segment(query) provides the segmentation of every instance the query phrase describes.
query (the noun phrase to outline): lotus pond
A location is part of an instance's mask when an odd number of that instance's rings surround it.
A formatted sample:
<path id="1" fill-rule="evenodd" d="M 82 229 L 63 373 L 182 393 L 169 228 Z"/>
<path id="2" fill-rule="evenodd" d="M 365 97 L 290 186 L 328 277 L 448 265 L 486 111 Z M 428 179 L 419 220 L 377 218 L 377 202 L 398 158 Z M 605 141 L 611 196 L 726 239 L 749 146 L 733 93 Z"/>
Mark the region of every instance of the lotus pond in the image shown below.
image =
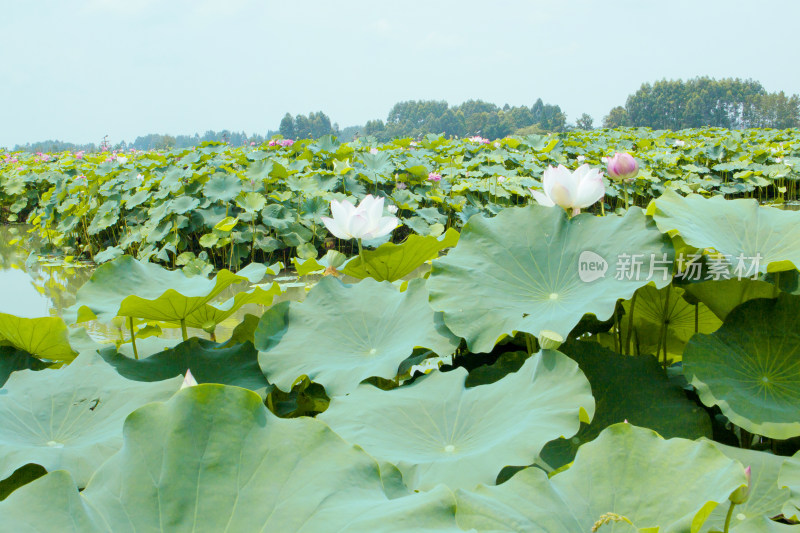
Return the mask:
<path id="1" fill-rule="evenodd" d="M 343 145 L 329 139 L 247 149 L 210 145 L 179 153 L 32 156 L 8 153 L 0 170 L 3 216 L 14 224 L 0 233 L 0 529 L 11 531 L 247 531 L 712 532 L 800 532 L 800 212 L 767 206 L 796 200 L 795 162 L 800 154 L 797 132 L 700 130 L 673 132 L 622 130 L 484 142 L 435 138 L 378 145 L 365 139 Z M 580 213 L 532 203 L 530 188 L 550 194 L 542 174 L 549 165 L 604 167 L 601 158 L 620 150 L 633 152 L 640 169 L 633 181 L 605 181 L 602 200 Z"/>

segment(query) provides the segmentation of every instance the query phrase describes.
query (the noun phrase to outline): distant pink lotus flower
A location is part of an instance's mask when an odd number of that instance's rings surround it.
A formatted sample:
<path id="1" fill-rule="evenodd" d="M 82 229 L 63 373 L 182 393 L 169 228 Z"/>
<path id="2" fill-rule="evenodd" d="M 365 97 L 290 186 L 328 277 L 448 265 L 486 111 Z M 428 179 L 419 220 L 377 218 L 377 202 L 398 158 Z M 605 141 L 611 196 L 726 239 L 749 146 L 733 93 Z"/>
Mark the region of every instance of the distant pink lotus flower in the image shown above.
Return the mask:
<path id="1" fill-rule="evenodd" d="M 84 153 L 86 152 L 82 151 L 79 151 L 74 154 L 76 159 L 83 159 Z"/>
<path id="2" fill-rule="evenodd" d="M 427 179 L 432 182 L 438 182 L 440 181 L 442 177 L 439 173 L 435 172 L 430 172 Z"/>
<path id="3" fill-rule="evenodd" d="M 473 136 L 468 138 L 469 141 L 474 142 L 485 144 L 487 144 L 490 142 L 489 139 L 484 138 L 480 136 Z"/>
<path id="4" fill-rule="evenodd" d="M 495 141 L 493 144 L 495 148 L 500 148 L 501 146 L 501 145 L 500 141 Z"/>
<path id="5" fill-rule="evenodd" d="M 379 152 L 377 148 L 372 148 L 369 150 L 370 154 L 375 155 Z"/>
<path id="6" fill-rule="evenodd" d="M 277 141 L 273 139 L 268 142 L 268 146 L 275 146 L 277 145 Z"/>
<path id="7" fill-rule="evenodd" d="M 498 183 L 502 183 L 508 179 L 504 176 L 499 176 L 497 177 L 497 181 Z"/>
<path id="8" fill-rule="evenodd" d="M 250 141 L 250 146 L 255 146 L 256 143 L 253 141 L 251 143 Z"/>
<path id="9" fill-rule="evenodd" d="M 288 147 L 293 145 L 295 141 L 291 139 L 285 139 L 278 141 L 280 145 L 284 147 Z"/>
<path id="10" fill-rule="evenodd" d="M 608 174 L 609 178 L 615 181 L 619 181 L 628 180 L 634 177 L 638 173 L 639 167 L 635 158 L 627 153 L 621 153 L 617 152 L 607 163 Z"/>
<path id="11" fill-rule="evenodd" d="M 405 190 L 407 187 L 407 185 L 403 182 L 396 182 L 396 188 L 399 190 Z"/>

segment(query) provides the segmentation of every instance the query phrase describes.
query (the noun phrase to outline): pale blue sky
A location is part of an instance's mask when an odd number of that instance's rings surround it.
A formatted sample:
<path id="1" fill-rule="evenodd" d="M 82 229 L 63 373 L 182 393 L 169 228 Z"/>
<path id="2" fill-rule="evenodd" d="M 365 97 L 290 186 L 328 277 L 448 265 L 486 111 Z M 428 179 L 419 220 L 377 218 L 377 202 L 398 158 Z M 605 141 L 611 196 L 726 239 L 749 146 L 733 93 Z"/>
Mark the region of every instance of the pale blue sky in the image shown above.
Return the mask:
<path id="1" fill-rule="evenodd" d="M 443 99 L 454 105 L 476 97 L 501 105 L 530 105 L 538 98 L 562 106 L 570 123 L 586 111 L 599 123 L 611 107 L 619 105 L 644 82 L 704 75 L 758 79 L 768 91 L 800 93 L 799 38 L 800 3 L 792 0 L 596 1 L 379 1 L 152 0 L 3 0 L 0 30 L 0 146 L 49 139 L 98 143 L 106 133 L 113 143 L 149 133 L 181 134 L 226 129 L 262 134 L 277 127 L 283 114 L 322 110 L 342 127 L 386 116 L 394 102 L 411 99 Z"/>

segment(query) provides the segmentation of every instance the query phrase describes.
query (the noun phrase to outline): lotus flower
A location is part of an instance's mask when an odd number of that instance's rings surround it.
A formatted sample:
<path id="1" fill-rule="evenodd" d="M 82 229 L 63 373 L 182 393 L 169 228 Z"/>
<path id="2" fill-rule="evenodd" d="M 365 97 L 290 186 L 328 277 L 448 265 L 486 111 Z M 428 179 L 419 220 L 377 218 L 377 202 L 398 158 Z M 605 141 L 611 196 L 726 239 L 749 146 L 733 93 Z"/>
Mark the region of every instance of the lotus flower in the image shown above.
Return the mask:
<path id="1" fill-rule="evenodd" d="M 181 389 L 198 385 L 198 384 L 188 368 L 184 378 L 184 379 L 180 388 Z"/>
<path id="2" fill-rule="evenodd" d="M 616 181 L 628 180 L 637 174 L 639 168 L 636 159 L 628 153 L 615 153 L 613 157 L 607 162 L 608 174 L 609 178 Z"/>
<path id="3" fill-rule="evenodd" d="M 367 195 L 356 208 L 347 199 L 340 202 L 335 200 L 331 201 L 331 208 L 332 218 L 320 217 L 327 228 L 335 237 L 342 239 L 360 239 L 370 240 L 386 235 L 398 226 L 399 220 L 393 216 L 383 216 L 384 204 L 384 198 Z"/>
<path id="4" fill-rule="evenodd" d="M 406 184 L 403 182 L 396 182 L 396 188 L 399 190 L 403 190 L 407 188 Z"/>
<path id="5" fill-rule="evenodd" d="M 441 174 L 440 174 L 436 172 L 430 172 L 428 176 L 428 181 L 437 182 L 441 181 Z"/>
<path id="6" fill-rule="evenodd" d="M 743 487 L 740 487 L 733 492 L 729 497 L 729 500 L 734 504 L 743 504 L 749 499 L 751 487 L 751 468 L 749 465 L 745 470 L 747 484 Z"/>
<path id="7" fill-rule="evenodd" d="M 578 214 L 581 208 L 588 207 L 602 198 L 605 193 L 605 187 L 602 180 L 602 173 L 597 169 L 591 168 L 587 163 L 572 172 L 562 165 L 555 168 L 551 166 L 545 170 L 542 180 L 544 193 L 532 190 L 533 196 L 540 205 L 549 206 L 557 205 L 568 210 L 572 210 L 572 214 Z"/>
<path id="8" fill-rule="evenodd" d="M 371 148 L 369 151 L 369 153 L 373 155 L 377 155 L 379 152 L 377 148 Z"/>

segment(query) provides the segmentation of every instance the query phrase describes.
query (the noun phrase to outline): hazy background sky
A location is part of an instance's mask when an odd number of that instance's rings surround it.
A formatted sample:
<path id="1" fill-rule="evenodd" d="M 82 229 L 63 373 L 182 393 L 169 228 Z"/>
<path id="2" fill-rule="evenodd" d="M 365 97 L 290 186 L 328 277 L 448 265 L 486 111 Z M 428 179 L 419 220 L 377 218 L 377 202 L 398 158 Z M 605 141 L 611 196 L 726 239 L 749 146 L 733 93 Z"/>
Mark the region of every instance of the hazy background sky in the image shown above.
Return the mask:
<path id="1" fill-rule="evenodd" d="M 112 144 L 149 133 L 189 134 L 222 129 L 264 134 L 268 129 L 277 129 L 282 115 L 323 111 L 342 127 L 386 116 L 394 102 L 412 99 L 442 99 L 453 105 L 474 98 L 498 104 L 531 105 L 538 98 L 561 107 L 571 124 L 585 111 L 599 124 L 612 107 L 620 104 L 644 82 L 700 76 L 751 78 L 760 81 L 768 92 L 800 93 L 798 21 L 800 17 L 800 2 L 715 0 L 657 2 L 641 0 L 424 1 L 382 2 L 377 1 L 155 0 L 3 0 L 0 24 L 0 147 L 48 139 L 98 143 L 107 133 Z"/>

